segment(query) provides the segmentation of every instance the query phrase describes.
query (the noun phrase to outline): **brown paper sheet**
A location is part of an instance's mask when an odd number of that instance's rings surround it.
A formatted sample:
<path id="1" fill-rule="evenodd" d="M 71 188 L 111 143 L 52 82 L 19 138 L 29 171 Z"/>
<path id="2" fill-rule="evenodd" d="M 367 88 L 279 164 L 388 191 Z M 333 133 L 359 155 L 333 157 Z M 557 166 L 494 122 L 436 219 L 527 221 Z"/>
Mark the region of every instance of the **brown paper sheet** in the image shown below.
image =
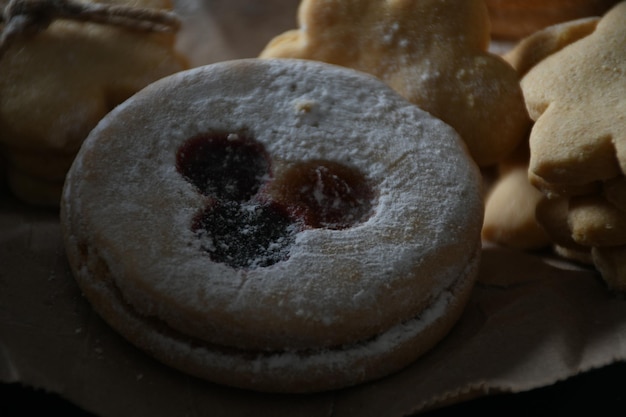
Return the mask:
<path id="1" fill-rule="evenodd" d="M 608 292 L 596 272 L 542 256 L 485 246 L 479 282 L 461 321 L 434 350 L 404 370 L 386 378 L 344 390 L 310 395 L 269 395 L 228 388 L 195 379 L 157 363 L 118 336 L 91 309 L 73 281 L 67 265 L 56 211 L 37 209 L 18 202 L 0 188 L 0 383 L 18 382 L 58 394 L 86 410 L 104 417 L 193 415 L 198 416 L 360 416 L 403 416 L 499 392 L 518 392 L 545 386 L 594 368 L 626 360 L 626 299 Z M 179 48 L 192 56 L 193 66 L 227 59 L 255 56 L 272 36 L 295 26 L 295 9 L 300 0 L 205 0 L 201 3 L 177 0 L 177 7 L 186 20 Z"/>
<path id="2" fill-rule="evenodd" d="M 548 385 L 590 369 L 626 359 L 626 301 L 624 297 L 609 293 L 596 272 L 535 255 L 492 247 L 484 247 L 480 279 L 467 310 L 456 327 L 434 350 L 401 372 L 380 380 L 343 390 L 311 395 L 268 395 L 223 387 L 193 378 L 161 365 L 126 342 L 95 315 L 73 281 L 66 261 L 56 212 L 29 207 L 16 201 L 4 190 L 0 195 L 0 381 L 21 383 L 54 392 L 85 409 L 99 415 L 120 417 L 137 415 L 168 416 L 183 413 L 200 416 L 327 416 L 401 416 L 498 392 L 517 392 Z"/>

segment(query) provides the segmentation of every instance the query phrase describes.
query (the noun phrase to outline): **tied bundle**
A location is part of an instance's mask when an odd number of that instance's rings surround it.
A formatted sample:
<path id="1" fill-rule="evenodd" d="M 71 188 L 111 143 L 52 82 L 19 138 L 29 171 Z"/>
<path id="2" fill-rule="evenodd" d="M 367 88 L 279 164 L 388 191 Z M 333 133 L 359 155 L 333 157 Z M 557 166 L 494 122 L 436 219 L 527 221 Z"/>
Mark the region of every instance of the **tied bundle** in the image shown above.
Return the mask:
<path id="1" fill-rule="evenodd" d="M 56 19 L 67 19 L 82 22 L 98 23 L 118 26 L 133 30 L 153 32 L 173 32 L 178 30 L 180 26 L 180 21 L 174 13 L 166 11 L 120 5 L 93 3 L 86 3 L 70 0 L 10 0 L 3 9 L 0 19 L 0 58 L 9 47 L 13 40 L 25 36 L 31 36 L 44 30 Z"/>

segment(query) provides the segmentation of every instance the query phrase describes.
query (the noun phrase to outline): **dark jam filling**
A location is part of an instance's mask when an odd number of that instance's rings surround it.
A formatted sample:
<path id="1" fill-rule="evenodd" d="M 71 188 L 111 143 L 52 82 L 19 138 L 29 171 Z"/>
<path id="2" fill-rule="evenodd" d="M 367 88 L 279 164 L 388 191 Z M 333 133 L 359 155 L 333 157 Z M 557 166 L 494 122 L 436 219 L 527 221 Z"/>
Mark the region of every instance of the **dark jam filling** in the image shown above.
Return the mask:
<path id="1" fill-rule="evenodd" d="M 365 177 L 356 169 L 331 161 L 313 160 L 300 163 L 291 167 L 278 179 L 271 184 L 271 188 L 279 200 L 291 207 L 304 218 L 306 224 L 315 228 L 344 229 L 352 227 L 368 219 L 371 214 L 372 208 L 373 192 Z"/>
<path id="2" fill-rule="evenodd" d="M 292 221 L 283 208 L 275 204 L 264 205 L 258 204 L 240 204 L 232 202 L 225 202 L 206 209 L 195 222 L 194 229 L 201 239 L 203 249 L 208 252 L 212 260 L 225 263 L 236 268 L 252 268 L 269 266 L 288 258 L 289 249 L 293 243 L 298 228 L 296 223 Z"/>
<path id="3" fill-rule="evenodd" d="M 269 174 L 270 165 L 268 158 L 260 144 L 244 136 L 237 134 L 220 133 L 208 135 L 201 135 L 188 140 L 177 152 L 177 170 L 203 194 L 220 200 L 237 201 L 246 201 L 256 194 L 259 188 Z"/>
<path id="4" fill-rule="evenodd" d="M 204 249 L 215 262 L 224 263 L 235 268 L 249 268 L 266 267 L 287 259 L 297 232 L 305 228 L 345 229 L 363 222 L 371 215 L 374 194 L 367 180 L 358 170 L 335 162 L 325 161 L 309 161 L 294 164 L 278 178 L 272 178 L 270 160 L 262 144 L 244 135 L 224 133 L 213 133 L 194 137 L 181 146 L 177 154 L 177 168 L 181 175 L 197 188 L 199 192 L 211 198 L 208 206 L 201 209 L 192 226 Z"/>

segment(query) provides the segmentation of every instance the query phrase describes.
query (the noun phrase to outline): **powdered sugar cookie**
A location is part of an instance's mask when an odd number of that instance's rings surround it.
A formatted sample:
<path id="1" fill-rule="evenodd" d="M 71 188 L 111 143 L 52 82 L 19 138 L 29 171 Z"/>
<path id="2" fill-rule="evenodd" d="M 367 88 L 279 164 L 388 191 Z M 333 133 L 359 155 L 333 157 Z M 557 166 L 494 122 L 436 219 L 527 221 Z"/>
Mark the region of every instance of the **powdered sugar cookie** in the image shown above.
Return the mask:
<path id="1" fill-rule="evenodd" d="M 625 85 L 620 74 L 626 63 L 626 56 L 623 52 L 626 39 L 623 22 L 626 17 L 626 6 L 623 2 L 602 18 L 582 19 L 547 28 L 521 41 L 505 58 L 525 74 L 522 83 L 531 115 L 536 122 L 531 132 L 530 141 L 531 147 L 528 180 L 546 197 L 539 199 L 535 212 L 536 220 L 546 232 L 557 253 L 566 258 L 579 262 L 590 263 L 602 262 L 601 272 L 610 274 L 606 281 L 611 288 L 619 288 L 618 268 L 606 267 L 615 263 L 607 253 L 618 253 L 620 250 L 604 249 L 622 247 L 626 241 L 626 182 L 623 175 L 623 139 L 626 129 L 620 117 Z M 529 193 L 526 184 L 517 184 L 517 198 L 529 198 L 536 202 L 536 195 Z M 505 170 L 498 183 L 507 183 Z M 490 224 L 487 217 L 484 224 Z"/>
<path id="2" fill-rule="evenodd" d="M 480 175 L 455 130 L 403 99 L 376 78 L 351 70 L 314 61 L 253 59 L 215 64 L 176 74 L 150 85 L 107 115 L 92 132 L 78 154 L 66 181 L 60 216 L 72 271 L 86 296 L 108 322 L 131 341 L 170 366 L 219 383 L 265 391 L 317 391 L 343 387 L 387 375 L 409 364 L 443 338 L 461 314 L 475 280 L 481 250 L 480 231 L 483 207 Z"/>
<path id="3" fill-rule="evenodd" d="M 536 207 L 544 193 L 552 196 L 567 195 L 582 195 L 599 192 L 599 184 L 549 184 L 528 171 L 530 154 L 527 137 L 515 153 L 501 161 L 498 165 L 497 175 L 493 188 L 487 198 L 483 235 L 485 239 L 507 246 L 525 249 L 534 249 L 548 246 L 553 242 L 536 219 Z M 593 32 L 600 18 L 595 17 L 581 19 L 551 26 L 536 32 L 523 39 L 502 57 L 513 66 L 522 76 L 548 56 L 557 52 L 566 46 L 588 35 Z M 565 251 L 564 246 L 558 246 L 561 252 Z M 568 239 L 572 239 L 567 231 Z M 555 225 L 548 225 L 549 229 Z"/>

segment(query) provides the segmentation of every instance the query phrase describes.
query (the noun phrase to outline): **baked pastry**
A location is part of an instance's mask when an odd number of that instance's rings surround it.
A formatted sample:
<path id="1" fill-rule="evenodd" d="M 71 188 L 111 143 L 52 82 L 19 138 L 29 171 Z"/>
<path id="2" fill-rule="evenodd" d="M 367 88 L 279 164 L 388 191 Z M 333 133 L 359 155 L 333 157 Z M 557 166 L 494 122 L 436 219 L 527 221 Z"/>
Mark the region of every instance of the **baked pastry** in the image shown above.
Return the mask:
<path id="1" fill-rule="evenodd" d="M 308 392 L 338 388 L 384 376 L 409 364 L 443 338 L 462 313 L 475 279 L 481 251 L 480 231 L 483 207 L 480 175 L 454 129 L 404 100 L 376 78 L 351 70 L 314 61 L 249 59 L 212 64 L 173 75 L 150 85 L 107 115 L 86 139 L 67 177 L 61 207 L 61 222 L 70 265 L 78 283 L 97 311 L 125 337 L 163 362 L 191 374 L 223 384 L 264 391 Z"/>
<path id="2" fill-rule="evenodd" d="M 82 2 L 71 5 L 67 0 L 38 2 L 25 0 L 22 8 L 13 7 L 17 12 L 0 28 L 6 31 L 19 26 L 11 23 L 26 21 L 28 25 L 2 40 L 0 64 L 0 152 L 6 156 L 9 184 L 15 195 L 28 203 L 58 207 L 64 177 L 79 147 L 89 132 L 106 113 L 131 95 L 151 82 L 187 67 L 186 60 L 175 51 L 176 19 L 165 13 L 170 7 L 169 0 L 137 0 L 129 3 L 123 0 L 114 0 L 104 3 Z M 121 10 L 116 8 L 113 18 L 106 7 L 133 6 Z M 67 13 L 67 8 L 78 13 L 73 21 Z M 49 18 L 50 25 L 40 25 Z"/>
<path id="3" fill-rule="evenodd" d="M 488 241 L 519 249 L 543 249 L 555 243 L 561 252 L 565 252 L 565 247 L 557 244 L 563 238 L 560 230 L 556 237 L 550 237 L 544 229 L 548 228 L 554 232 L 555 224 L 561 225 L 561 221 L 555 221 L 552 209 L 539 215 L 550 216 L 545 226 L 538 222 L 536 212 L 544 196 L 536 185 L 542 180 L 528 173 L 530 152 L 527 134 L 526 137 L 514 152 L 499 162 L 486 199 L 485 217 L 483 227 L 483 238 Z M 554 25 L 535 32 L 517 43 L 513 48 L 503 55 L 504 59 L 512 65 L 522 77 L 531 69 L 547 57 L 557 52 L 568 45 L 592 33 L 601 18 L 589 17 Z M 594 184 L 559 186 L 559 193 L 567 192 L 579 195 L 597 191 Z M 569 246 L 568 253 L 573 251 Z M 582 257 L 576 256 L 577 260 Z"/>
<path id="4" fill-rule="evenodd" d="M 591 249 L 591 257 L 593 264 L 600 272 L 608 287 L 624 292 L 626 289 L 625 279 L 626 275 L 626 245 L 619 246 L 595 247 Z"/>
<path id="5" fill-rule="evenodd" d="M 530 35 L 546 27 L 581 18 L 602 15 L 620 0 L 485 0 L 488 9 L 491 22 L 491 35 L 497 39 L 520 39 Z"/>
<path id="6" fill-rule="evenodd" d="M 522 82 L 531 116 L 536 121 L 530 139 L 531 148 L 530 173 L 532 182 L 545 193 L 563 196 L 588 193 L 604 182 L 622 178 L 622 154 L 620 137 L 624 134 L 624 126 L 621 119 L 613 116 L 619 113 L 619 103 L 624 94 L 624 85 L 621 74 L 626 62 L 625 50 L 626 38 L 623 22 L 626 12 L 626 4 L 622 2 L 603 17 L 591 33 L 546 58 L 528 72 Z"/>
<path id="7" fill-rule="evenodd" d="M 622 275 L 625 270 L 615 257 L 626 244 L 626 212 L 623 205 L 626 195 L 624 174 L 626 165 L 626 123 L 623 117 L 626 88 L 623 75 L 626 70 L 626 2 L 621 2 L 604 15 L 595 25 L 588 35 L 580 37 L 539 62 L 528 71 L 521 81 L 530 115 L 535 122 L 530 137 L 529 179 L 544 195 L 547 200 L 537 207 L 537 217 L 555 243 L 569 251 L 559 251 L 567 257 L 569 253 L 580 254 L 598 266 L 610 288 L 622 291 L 626 290 L 626 276 Z"/>
<path id="8" fill-rule="evenodd" d="M 503 58 L 513 66 L 518 72 L 523 77 L 529 70 L 548 56 L 557 52 L 568 45 L 589 35 L 594 31 L 600 19 L 599 17 L 588 17 L 553 25 L 537 31 L 517 42 L 515 46 L 504 54 Z"/>
<path id="9" fill-rule="evenodd" d="M 546 58 L 528 72 L 522 80 L 523 87 L 530 115 L 535 122 L 530 138 L 531 154 L 529 170 L 533 177 L 541 180 L 534 183 L 544 191 L 560 194 L 559 187 L 580 187 L 621 176 L 620 160 L 626 161 L 622 154 L 620 137 L 624 135 L 624 123 L 619 117 L 619 106 L 626 90 L 621 74 L 626 66 L 626 31 L 623 24 L 626 13 L 626 3 L 622 2 L 608 13 L 597 25 L 595 31 Z"/>
<path id="10" fill-rule="evenodd" d="M 536 207 L 543 197 L 542 193 L 530 184 L 528 177 L 528 145 L 526 140 L 512 155 L 500 163 L 494 180 L 488 190 L 485 201 L 485 212 L 482 233 L 483 240 L 518 249 L 540 249 L 550 245 L 551 239 L 536 219 Z"/>
<path id="11" fill-rule="evenodd" d="M 343 0 L 303 0 L 298 11 L 299 28 L 280 34 L 271 41 L 260 54 L 260 58 L 296 58 L 317 60 L 344 66 L 373 74 L 387 83 L 408 100 L 454 127 L 464 140 L 473 158 L 479 166 L 486 167 L 497 163 L 513 151 L 522 140 L 530 122 L 526 111 L 517 73 L 498 56 L 488 51 L 490 39 L 488 15 L 483 0 L 423 0 L 419 1 Z"/>

